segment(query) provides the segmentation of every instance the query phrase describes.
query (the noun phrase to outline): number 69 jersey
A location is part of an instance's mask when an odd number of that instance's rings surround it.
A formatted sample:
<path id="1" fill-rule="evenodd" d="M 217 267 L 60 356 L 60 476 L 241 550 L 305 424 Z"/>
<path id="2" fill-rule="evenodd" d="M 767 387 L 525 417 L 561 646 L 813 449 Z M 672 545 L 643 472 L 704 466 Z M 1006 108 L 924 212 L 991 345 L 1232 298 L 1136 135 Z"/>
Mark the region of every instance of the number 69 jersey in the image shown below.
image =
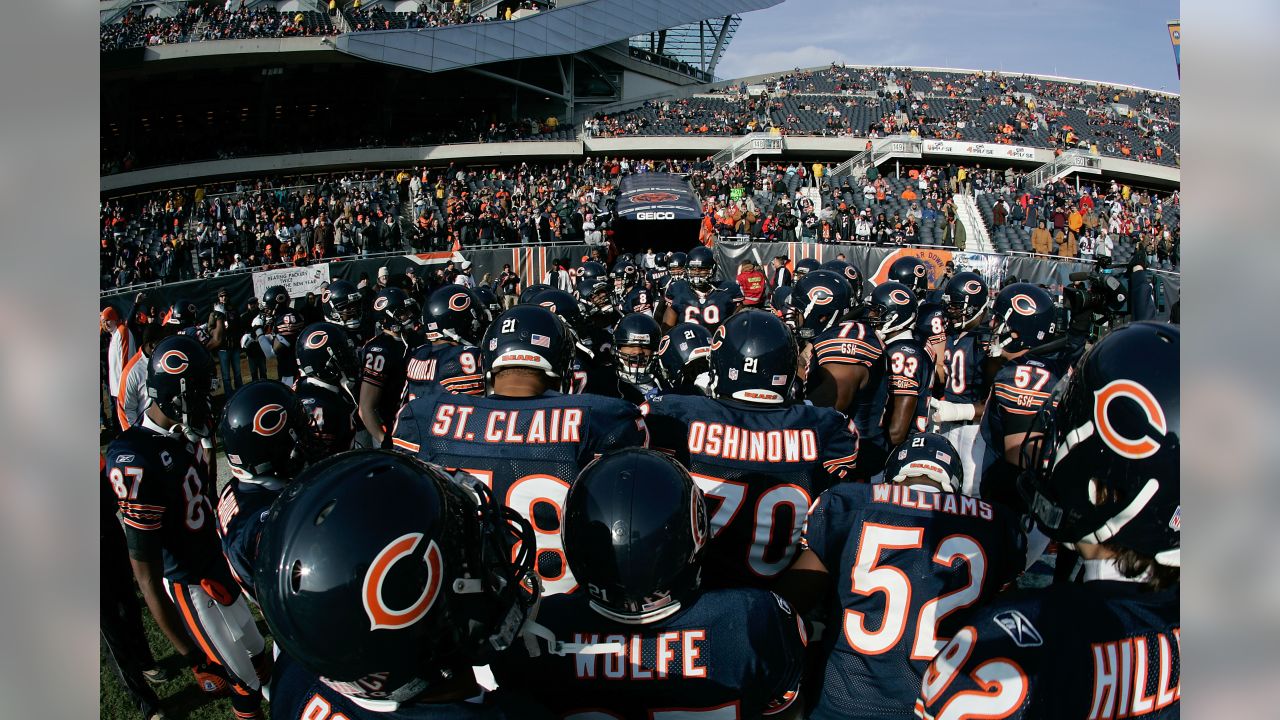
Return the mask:
<path id="1" fill-rule="evenodd" d="M 677 322 L 691 322 L 701 325 L 713 333 L 731 315 L 737 311 L 743 300 L 742 292 L 736 283 L 729 283 L 722 287 L 717 287 L 702 295 L 695 291 L 688 281 L 681 279 L 673 282 L 668 286 L 665 298 L 669 306 L 673 308 L 677 316 Z"/>
<path id="2" fill-rule="evenodd" d="M 798 553 L 801 530 L 807 510 L 814 499 L 833 482 L 841 480 L 857 461 L 858 437 L 850 422 L 836 410 L 809 405 L 765 406 L 697 396 L 667 395 L 655 398 L 645 405 L 654 448 L 670 453 L 686 465 L 709 505 L 711 536 L 704 564 L 704 587 L 765 586 L 791 565 Z"/>
<path id="3" fill-rule="evenodd" d="M 560 535 L 562 509 L 570 484 L 584 467 L 597 456 L 613 449 L 648 445 L 648 431 L 637 407 L 618 399 L 594 395 L 566 395 L 552 392 L 533 398 L 488 397 L 437 393 L 419 397 L 401 408 L 393 433 L 392 446 L 428 461 L 474 475 L 491 488 L 496 496 L 531 522 L 538 542 L 536 569 L 547 595 L 573 592 L 578 587 L 567 567 Z"/>
<path id="4" fill-rule="evenodd" d="M 106 453 L 106 474 L 111 487 L 115 493 L 132 547 L 155 544 L 161 547 L 165 578 L 176 583 L 198 585 L 203 580 L 212 579 L 229 589 L 237 588 L 222 552 L 211 497 L 211 480 L 196 454 L 201 451 L 184 438 L 163 434 L 152 429 L 146 423 L 130 427 L 110 444 Z"/>
<path id="5" fill-rule="evenodd" d="M 911 718 L 925 667 L 959 626 L 955 615 L 995 594 L 1022 570 L 1026 546 L 1015 515 L 1001 506 L 960 494 L 932 492 L 894 484 L 839 484 L 823 494 L 810 512 L 803 541 L 820 559 L 833 579 L 842 612 L 837 631 L 831 633 L 831 647 L 819 704 L 809 718 Z"/>

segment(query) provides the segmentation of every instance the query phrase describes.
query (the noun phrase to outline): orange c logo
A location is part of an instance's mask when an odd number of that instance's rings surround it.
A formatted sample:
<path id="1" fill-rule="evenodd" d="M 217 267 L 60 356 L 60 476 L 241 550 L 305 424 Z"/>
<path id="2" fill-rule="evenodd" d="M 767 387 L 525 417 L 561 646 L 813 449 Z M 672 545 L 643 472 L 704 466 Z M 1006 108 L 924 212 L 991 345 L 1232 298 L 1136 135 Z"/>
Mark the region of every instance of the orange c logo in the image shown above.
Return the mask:
<path id="1" fill-rule="evenodd" d="M 422 619 L 432 607 L 439 594 L 443 579 L 443 564 L 441 552 L 434 540 L 429 542 L 423 556 L 426 561 L 428 573 L 424 587 L 418 599 L 406 609 L 397 610 L 387 607 L 382 594 L 382 584 L 393 565 L 402 558 L 412 554 L 423 537 L 423 533 L 408 533 L 391 542 L 375 558 L 364 578 L 362 592 L 364 608 L 371 622 L 371 630 L 382 629 L 396 630 L 407 628 Z"/>
<path id="2" fill-rule="evenodd" d="M 833 301 L 833 294 L 825 287 L 817 286 L 810 289 L 807 295 L 811 302 L 819 306 L 828 304 Z"/>
<path id="3" fill-rule="evenodd" d="M 700 501 L 701 492 L 700 490 L 691 495 L 691 520 L 692 534 L 695 544 L 695 552 L 699 549 L 703 547 L 707 539 L 708 529 L 708 522 L 704 503 Z"/>
<path id="4" fill-rule="evenodd" d="M 385 310 L 389 303 L 388 298 L 384 297 L 380 297 L 375 300 L 374 306 L 374 310 L 379 312 Z"/>
<path id="5" fill-rule="evenodd" d="M 253 420 L 253 432 L 257 434 L 269 437 L 278 433 L 284 428 L 288 417 L 283 406 L 278 404 L 268 404 L 260 408 L 256 413 Z M 269 427 L 266 423 L 267 416 L 273 412 L 279 414 L 277 421 Z"/>
<path id="6" fill-rule="evenodd" d="M 1146 458 L 1155 454 L 1162 445 L 1147 434 L 1137 439 L 1125 437 L 1112 425 L 1109 415 L 1109 405 L 1117 398 L 1124 397 L 1136 402 L 1141 408 L 1150 426 L 1162 436 L 1168 432 L 1166 417 L 1162 408 L 1152 393 L 1145 387 L 1130 380 L 1115 380 L 1095 392 L 1093 412 L 1095 426 L 1105 444 L 1123 457 L 1136 460 Z"/>
<path id="7" fill-rule="evenodd" d="M 927 274 L 927 270 L 924 264 L 918 264 L 913 267 L 913 273 L 918 277 L 923 277 Z"/>
<path id="8" fill-rule="evenodd" d="M 1028 316 L 1034 315 L 1037 309 L 1035 301 L 1029 296 L 1025 294 L 1021 294 L 1011 297 L 1011 306 L 1014 311 L 1021 315 Z"/>
<path id="9" fill-rule="evenodd" d="M 889 298 L 895 305 L 908 305 L 911 301 L 911 296 L 905 291 L 901 289 L 894 289 L 889 293 Z"/>
<path id="10" fill-rule="evenodd" d="M 315 331 L 308 336 L 304 344 L 308 349 L 316 349 L 322 347 L 327 343 L 328 337 L 326 332 L 322 331 Z"/>
<path id="11" fill-rule="evenodd" d="M 963 288 L 964 293 L 971 295 L 979 295 L 982 291 L 982 285 L 976 280 L 968 280 Z"/>
<path id="12" fill-rule="evenodd" d="M 456 311 L 462 311 L 469 307 L 471 301 L 469 297 L 466 293 L 458 293 L 451 296 L 447 303 L 449 309 Z"/>
<path id="13" fill-rule="evenodd" d="M 184 372 L 189 366 L 189 357 L 184 353 L 177 350 L 170 350 L 163 355 L 160 359 L 160 366 L 166 373 L 178 375 Z"/>
<path id="14" fill-rule="evenodd" d="M 670 338 L 664 335 L 659 342 L 657 353 L 660 355 L 669 347 L 670 342 Z"/>

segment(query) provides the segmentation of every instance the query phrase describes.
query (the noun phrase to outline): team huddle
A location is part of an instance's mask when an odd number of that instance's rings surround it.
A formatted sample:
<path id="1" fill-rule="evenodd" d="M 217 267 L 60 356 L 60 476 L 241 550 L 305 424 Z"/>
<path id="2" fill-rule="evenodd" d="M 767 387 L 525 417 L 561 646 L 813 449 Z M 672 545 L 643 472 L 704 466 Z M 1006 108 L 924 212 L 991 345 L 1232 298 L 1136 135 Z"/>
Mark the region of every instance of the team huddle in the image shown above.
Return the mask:
<path id="1" fill-rule="evenodd" d="M 145 356 L 145 400 L 103 456 L 104 504 L 123 519 L 135 576 L 151 612 L 206 692 L 229 695 L 237 718 L 260 718 L 265 697 L 273 717 L 306 720 L 385 718 L 1066 718 L 1177 717 L 1180 703 L 1179 330 L 1175 324 L 1124 324 L 1085 348 L 1068 341 L 1050 292 L 1026 282 L 993 289 L 975 272 L 960 272 L 931 289 L 923 261 L 902 257 L 875 286 L 847 261 L 796 263 L 795 278 L 754 309 L 735 282 L 717 280 L 716 253 L 701 245 L 642 270 L 630 255 L 574 269 L 571 291 L 533 284 L 508 308 L 488 290 L 445 284 L 421 300 L 394 284 L 371 296 L 347 281 L 333 281 L 322 296 L 326 320 L 304 326 L 283 287 L 268 288 L 261 302 L 282 380 L 254 380 L 229 396 L 219 419 L 211 412 L 212 361 L 190 308 L 177 307 Z M 253 621 L 250 603 L 260 608 L 275 641 L 270 649 Z M 216 451 L 223 450 L 232 478 L 217 492 Z"/>

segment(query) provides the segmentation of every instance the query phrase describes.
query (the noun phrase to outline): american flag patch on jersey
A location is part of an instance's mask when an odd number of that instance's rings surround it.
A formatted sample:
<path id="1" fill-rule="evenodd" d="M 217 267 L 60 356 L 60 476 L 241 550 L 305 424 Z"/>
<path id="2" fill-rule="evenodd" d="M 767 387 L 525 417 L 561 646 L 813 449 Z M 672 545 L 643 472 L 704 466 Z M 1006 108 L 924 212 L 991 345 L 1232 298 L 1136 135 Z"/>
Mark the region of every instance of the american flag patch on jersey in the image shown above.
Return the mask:
<path id="1" fill-rule="evenodd" d="M 550 349 L 550 337 L 535 333 L 531 335 L 531 344 Z"/>
<path id="2" fill-rule="evenodd" d="M 1181 516 L 1181 506 L 1179 505 L 1173 514 L 1168 526 L 1175 531 L 1180 532 Z"/>

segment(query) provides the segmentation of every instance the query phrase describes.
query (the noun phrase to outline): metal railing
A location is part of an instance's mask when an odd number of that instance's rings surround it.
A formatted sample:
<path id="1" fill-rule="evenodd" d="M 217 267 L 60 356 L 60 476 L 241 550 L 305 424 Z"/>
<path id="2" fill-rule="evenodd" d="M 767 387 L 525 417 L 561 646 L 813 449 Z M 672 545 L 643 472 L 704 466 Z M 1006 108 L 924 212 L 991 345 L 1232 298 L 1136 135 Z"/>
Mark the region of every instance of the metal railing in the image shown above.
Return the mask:
<path id="1" fill-rule="evenodd" d="M 1028 189 L 1038 189 L 1049 183 L 1077 172 L 1100 174 L 1102 157 L 1097 155 L 1075 151 L 1069 151 L 1063 153 L 1052 160 L 1027 174 L 1023 179 L 1024 187 Z"/>
<path id="2" fill-rule="evenodd" d="M 717 165 L 733 165 L 755 154 L 781 154 L 783 150 L 783 135 L 766 132 L 753 132 L 741 137 L 713 156 L 712 162 Z"/>
<path id="3" fill-rule="evenodd" d="M 922 154 L 923 140 L 906 135 L 896 135 L 870 141 L 872 145 L 870 149 L 865 149 L 848 160 L 836 166 L 827 176 L 833 179 L 843 177 L 862 178 L 868 169 L 878 165 L 891 157 L 900 156 L 919 158 Z"/>

